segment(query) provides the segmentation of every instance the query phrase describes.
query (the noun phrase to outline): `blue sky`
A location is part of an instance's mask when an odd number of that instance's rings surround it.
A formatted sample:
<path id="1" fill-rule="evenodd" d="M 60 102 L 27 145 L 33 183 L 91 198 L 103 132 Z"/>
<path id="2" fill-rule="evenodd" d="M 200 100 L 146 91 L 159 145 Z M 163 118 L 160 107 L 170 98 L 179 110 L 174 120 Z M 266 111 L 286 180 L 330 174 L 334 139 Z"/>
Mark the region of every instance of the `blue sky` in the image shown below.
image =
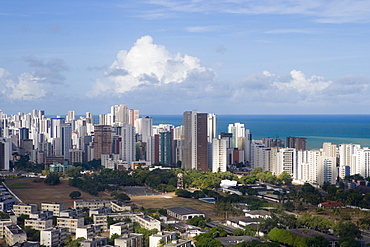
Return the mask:
<path id="1" fill-rule="evenodd" d="M 249 1 L 235 0 L 205 0 L 183 1 L 179 0 L 117 1 L 39 1 L 8 1 L 0 0 L 0 107 L 5 113 L 28 112 L 34 109 L 43 109 L 50 114 L 64 114 L 69 110 L 74 110 L 79 114 L 89 111 L 97 114 L 109 112 L 109 106 L 116 104 L 125 104 L 146 114 L 179 114 L 187 110 L 197 110 L 219 114 L 321 114 L 369 113 L 370 93 L 370 47 L 370 1 L 357 1 L 253 0 Z"/>

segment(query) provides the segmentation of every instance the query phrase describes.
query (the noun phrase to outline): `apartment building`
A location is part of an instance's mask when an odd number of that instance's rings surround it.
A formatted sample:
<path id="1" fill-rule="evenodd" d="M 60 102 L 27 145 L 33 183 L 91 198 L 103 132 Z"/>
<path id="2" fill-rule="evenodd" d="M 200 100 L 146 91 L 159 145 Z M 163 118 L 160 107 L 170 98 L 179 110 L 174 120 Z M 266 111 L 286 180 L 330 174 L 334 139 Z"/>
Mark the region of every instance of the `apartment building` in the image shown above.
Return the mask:
<path id="1" fill-rule="evenodd" d="M 61 227 L 54 227 L 56 228 L 51 228 L 43 230 L 40 231 L 40 244 L 49 247 L 58 247 L 64 244 L 65 239 L 66 241 L 67 232 L 67 228 Z"/>
<path id="2" fill-rule="evenodd" d="M 31 213 L 35 213 L 39 210 L 38 209 L 36 204 L 16 204 L 18 205 L 13 205 L 13 210 L 14 214 L 18 217 L 23 214 L 26 215 L 30 215 Z"/>
<path id="3" fill-rule="evenodd" d="M 64 217 L 58 217 L 57 220 L 57 226 L 59 227 L 63 227 L 67 228 L 67 231 L 71 233 L 76 233 L 76 229 L 84 226 L 84 218 L 80 218 L 68 217 L 70 218 Z"/>
<path id="4" fill-rule="evenodd" d="M 66 207 L 64 203 L 50 202 L 44 202 L 42 203 L 41 204 L 41 210 L 44 211 L 49 211 L 53 212 L 53 216 L 60 216 L 60 212 L 66 209 Z"/>
<path id="5" fill-rule="evenodd" d="M 5 241 L 9 246 L 13 246 L 17 243 L 22 243 L 27 241 L 27 237 L 26 232 L 25 232 L 17 225 L 8 225 L 4 227 L 4 235 Z"/>

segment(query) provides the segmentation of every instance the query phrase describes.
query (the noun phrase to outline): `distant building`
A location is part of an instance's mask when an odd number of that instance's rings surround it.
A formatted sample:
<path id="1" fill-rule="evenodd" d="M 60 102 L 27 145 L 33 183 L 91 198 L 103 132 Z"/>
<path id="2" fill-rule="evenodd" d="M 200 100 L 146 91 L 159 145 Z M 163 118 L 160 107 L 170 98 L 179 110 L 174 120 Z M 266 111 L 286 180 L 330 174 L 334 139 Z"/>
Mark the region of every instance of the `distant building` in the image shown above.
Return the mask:
<path id="1" fill-rule="evenodd" d="M 307 138 L 299 137 L 294 137 L 290 136 L 286 138 L 286 147 L 289 148 L 295 148 L 297 150 L 306 150 L 306 148 Z"/>
<path id="2" fill-rule="evenodd" d="M 95 125 L 94 128 L 94 137 L 93 141 L 94 149 L 94 159 L 101 159 L 101 154 L 107 154 L 112 153 L 112 130 L 111 126 L 107 125 Z"/>
<path id="3" fill-rule="evenodd" d="M 17 243 L 22 243 L 27 241 L 27 237 L 26 232 L 25 232 L 17 225 L 6 225 L 4 228 L 5 241 L 9 246 L 13 246 Z"/>
<path id="4" fill-rule="evenodd" d="M 53 216 L 60 216 L 60 212 L 66 209 L 65 205 L 64 203 L 50 202 L 42 202 L 41 205 L 41 210 L 45 211 L 49 211 L 53 212 Z"/>
<path id="5" fill-rule="evenodd" d="M 61 246 L 63 245 L 67 235 L 67 228 L 59 227 L 54 227 L 56 228 L 51 228 L 43 230 L 40 231 L 40 244 L 49 247 L 56 247 Z"/>
<path id="6" fill-rule="evenodd" d="M 144 243 L 143 240 L 143 234 L 131 233 L 129 234 L 125 234 L 120 237 L 115 239 L 114 244 L 115 246 L 124 247 L 142 247 Z"/>
<path id="7" fill-rule="evenodd" d="M 198 210 L 188 207 L 171 207 L 173 208 L 168 208 L 167 211 L 168 215 L 181 220 L 187 220 L 196 217 L 205 217 L 205 213 L 202 212 Z"/>

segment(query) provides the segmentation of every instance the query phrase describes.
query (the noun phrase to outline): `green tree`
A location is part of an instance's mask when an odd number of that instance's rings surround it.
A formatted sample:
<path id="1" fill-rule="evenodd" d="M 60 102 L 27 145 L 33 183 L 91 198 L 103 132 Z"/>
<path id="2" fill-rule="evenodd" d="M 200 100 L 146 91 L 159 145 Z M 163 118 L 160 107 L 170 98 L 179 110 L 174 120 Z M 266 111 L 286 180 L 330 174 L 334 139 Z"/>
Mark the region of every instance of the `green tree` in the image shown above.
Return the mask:
<path id="1" fill-rule="evenodd" d="M 108 240 L 108 244 L 113 245 L 114 245 L 114 243 L 115 239 L 120 237 L 121 236 L 116 233 L 114 233 Z"/>
<path id="2" fill-rule="evenodd" d="M 71 199 L 75 199 L 81 196 L 81 193 L 78 191 L 72 191 L 69 195 L 69 196 Z"/>
<path id="3" fill-rule="evenodd" d="M 51 185 L 58 185 L 60 182 L 60 177 L 58 173 L 56 172 L 51 172 L 53 173 L 49 173 L 49 174 L 45 180 L 44 179 L 44 183 Z"/>
<path id="4" fill-rule="evenodd" d="M 123 193 L 119 193 L 119 194 L 115 196 L 115 200 L 116 198 L 117 200 L 122 202 L 131 200 L 131 199 L 127 194 Z"/>
<path id="5" fill-rule="evenodd" d="M 190 198 L 192 197 L 192 193 L 186 190 L 182 189 L 178 189 L 175 191 L 175 195 L 179 196 L 180 197 Z"/>
<path id="6" fill-rule="evenodd" d="M 328 247 L 329 245 L 329 241 L 328 241 L 322 236 L 316 236 L 314 237 L 308 238 L 307 241 L 307 247 Z"/>
<path id="7" fill-rule="evenodd" d="M 234 236 L 243 236 L 244 234 L 244 230 L 240 229 L 235 229 L 233 233 Z"/>

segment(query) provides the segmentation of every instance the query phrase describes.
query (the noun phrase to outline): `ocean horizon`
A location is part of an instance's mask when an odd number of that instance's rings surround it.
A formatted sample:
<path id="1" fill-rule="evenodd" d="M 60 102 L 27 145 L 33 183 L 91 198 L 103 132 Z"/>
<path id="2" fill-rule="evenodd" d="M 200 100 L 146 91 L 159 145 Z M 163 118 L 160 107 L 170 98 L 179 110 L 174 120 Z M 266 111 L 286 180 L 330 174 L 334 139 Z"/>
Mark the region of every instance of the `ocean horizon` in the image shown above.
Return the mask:
<path id="1" fill-rule="evenodd" d="M 217 133 L 226 132 L 228 125 L 238 122 L 244 124 L 245 128 L 251 131 L 253 140 L 259 140 L 263 138 L 277 138 L 286 141 L 286 137 L 290 136 L 307 138 L 307 149 L 318 149 L 322 147 L 323 142 L 330 142 L 337 145 L 342 144 L 358 144 L 362 147 L 370 147 L 370 114 L 304 114 L 298 115 L 288 114 L 284 115 L 280 114 L 238 114 L 222 114 L 217 116 Z M 182 125 L 182 119 L 183 115 L 161 115 L 147 115 L 153 119 L 153 125 L 164 124 L 172 124 L 176 126 Z M 93 115 L 95 122 L 97 125 L 99 120 L 99 115 Z M 76 115 L 76 120 L 77 118 L 84 115 Z M 49 116 L 46 117 L 54 117 L 57 115 Z M 63 117 L 66 115 L 59 115 Z"/>
<path id="2" fill-rule="evenodd" d="M 321 114 L 308 115 L 310 114 L 294 115 L 277 115 L 217 115 L 217 133 L 226 132 L 228 125 L 238 122 L 244 124 L 245 128 L 252 132 L 252 139 L 257 140 L 268 137 L 281 139 L 285 142 L 287 136 L 302 137 L 307 138 L 307 149 L 317 149 L 321 148 L 323 142 L 330 142 L 337 145 L 347 143 L 359 144 L 363 147 L 370 147 L 370 115 L 366 114 L 335 114 L 331 115 Z M 151 115 L 154 125 L 164 123 L 171 124 L 178 126 L 182 124 L 182 115 Z"/>

